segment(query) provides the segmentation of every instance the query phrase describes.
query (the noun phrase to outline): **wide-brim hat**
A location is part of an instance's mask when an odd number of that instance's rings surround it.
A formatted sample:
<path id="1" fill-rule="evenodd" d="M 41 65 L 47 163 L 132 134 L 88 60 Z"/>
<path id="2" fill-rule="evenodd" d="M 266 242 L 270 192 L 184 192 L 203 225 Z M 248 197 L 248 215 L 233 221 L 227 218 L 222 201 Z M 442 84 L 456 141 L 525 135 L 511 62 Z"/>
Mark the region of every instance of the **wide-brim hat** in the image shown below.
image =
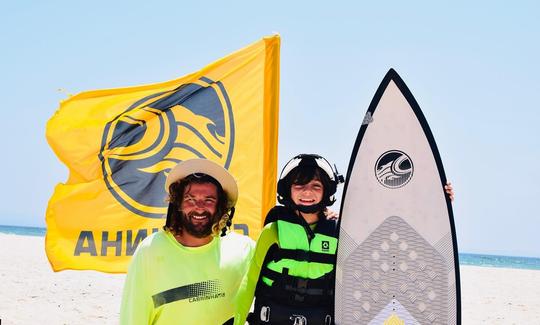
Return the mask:
<path id="1" fill-rule="evenodd" d="M 238 196 L 238 187 L 235 179 L 225 168 L 210 160 L 206 159 L 190 159 L 178 163 L 169 173 L 166 179 L 165 186 L 167 193 L 169 193 L 169 188 L 171 184 L 188 176 L 194 174 L 205 174 L 210 176 L 217 180 L 220 184 L 227 196 L 228 202 L 228 208 L 235 206 Z"/>

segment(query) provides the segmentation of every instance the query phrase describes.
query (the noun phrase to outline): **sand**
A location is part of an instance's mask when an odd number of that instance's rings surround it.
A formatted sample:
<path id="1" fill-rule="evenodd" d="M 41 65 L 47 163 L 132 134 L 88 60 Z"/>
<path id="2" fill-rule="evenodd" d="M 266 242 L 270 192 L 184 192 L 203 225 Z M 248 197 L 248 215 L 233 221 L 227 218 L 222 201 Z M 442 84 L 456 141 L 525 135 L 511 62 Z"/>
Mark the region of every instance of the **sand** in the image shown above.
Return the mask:
<path id="1" fill-rule="evenodd" d="M 55 273 L 51 270 L 44 251 L 44 237 L 35 237 L 0 234 L 0 317 L 2 325 L 13 324 L 117 324 L 123 283 L 125 276 L 109 274 L 92 271 L 64 271 Z M 461 266 L 463 325 L 473 324 L 540 324 L 540 271 L 466 266 Z"/>
<path id="2" fill-rule="evenodd" d="M 93 271 L 71 271 L 53 272 L 46 257 L 44 249 L 44 237 L 21 236 L 0 234 L 0 317 L 2 325 L 17 324 L 118 324 L 119 311 L 124 275 L 102 273 Z"/>
<path id="3" fill-rule="evenodd" d="M 467 266 L 461 266 L 462 307 L 463 311 L 463 324 L 502 324 L 506 325 L 519 324 L 540 324 L 540 270 L 529 270 Z"/>

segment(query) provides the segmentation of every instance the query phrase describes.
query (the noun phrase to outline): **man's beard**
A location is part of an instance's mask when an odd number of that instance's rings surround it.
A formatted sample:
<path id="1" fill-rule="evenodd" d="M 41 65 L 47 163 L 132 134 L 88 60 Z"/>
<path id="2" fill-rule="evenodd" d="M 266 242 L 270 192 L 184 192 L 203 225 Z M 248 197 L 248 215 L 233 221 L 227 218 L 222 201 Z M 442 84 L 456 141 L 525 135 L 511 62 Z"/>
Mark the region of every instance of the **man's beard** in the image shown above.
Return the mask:
<path id="1" fill-rule="evenodd" d="M 181 225 L 182 229 L 191 235 L 198 238 L 202 238 L 210 236 L 212 233 L 212 228 L 215 223 L 217 218 L 215 213 L 213 216 L 210 212 L 205 211 L 201 213 L 196 213 L 192 211 L 188 214 L 181 212 Z M 204 216 L 207 218 L 203 221 L 199 222 L 193 218 L 194 215 L 200 216 Z"/>

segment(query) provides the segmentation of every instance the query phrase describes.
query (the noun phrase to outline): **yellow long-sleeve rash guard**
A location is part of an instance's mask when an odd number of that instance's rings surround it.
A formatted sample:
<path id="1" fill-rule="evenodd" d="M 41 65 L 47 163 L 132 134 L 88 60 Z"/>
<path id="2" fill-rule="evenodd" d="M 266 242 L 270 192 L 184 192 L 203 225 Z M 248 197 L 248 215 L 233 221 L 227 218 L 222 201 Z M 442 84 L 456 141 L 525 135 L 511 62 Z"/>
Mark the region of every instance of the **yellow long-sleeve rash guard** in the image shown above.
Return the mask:
<path id="1" fill-rule="evenodd" d="M 120 314 L 120 324 L 136 325 L 141 324 L 222 324 L 234 315 L 234 306 L 233 302 L 242 279 L 246 271 L 253 252 L 253 242 L 250 238 L 233 233 L 223 237 L 215 237 L 209 244 L 199 247 L 186 247 L 177 242 L 173 235 L 168 232 L 160 231 L 146 238 L 139 246 L 133 258 L 126 278 Z"/>

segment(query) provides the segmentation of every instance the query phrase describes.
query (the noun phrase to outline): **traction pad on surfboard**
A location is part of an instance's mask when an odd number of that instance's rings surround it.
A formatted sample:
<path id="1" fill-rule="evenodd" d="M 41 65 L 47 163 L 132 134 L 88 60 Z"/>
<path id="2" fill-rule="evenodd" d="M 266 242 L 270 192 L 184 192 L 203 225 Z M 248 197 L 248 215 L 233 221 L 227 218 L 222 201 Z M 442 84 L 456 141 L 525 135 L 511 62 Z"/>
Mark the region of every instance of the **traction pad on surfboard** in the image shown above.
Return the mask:
<path id="1" fill-rule="evenodd" d="M 383 324 L 390 320 L 396 320 L 399 325 L 401 320 L 406 324 L 447 324 L 449 303 L 448 278 L 448 271 L 445 260 L 435 248 L 431 245 L 400 217 L 393 216 L 388 218 L 361 244 L 351 252 L 342 265 L 343 276 L 341 286 L 343 310 L 352 311 L 342 315 L 341 324 Z"/>

